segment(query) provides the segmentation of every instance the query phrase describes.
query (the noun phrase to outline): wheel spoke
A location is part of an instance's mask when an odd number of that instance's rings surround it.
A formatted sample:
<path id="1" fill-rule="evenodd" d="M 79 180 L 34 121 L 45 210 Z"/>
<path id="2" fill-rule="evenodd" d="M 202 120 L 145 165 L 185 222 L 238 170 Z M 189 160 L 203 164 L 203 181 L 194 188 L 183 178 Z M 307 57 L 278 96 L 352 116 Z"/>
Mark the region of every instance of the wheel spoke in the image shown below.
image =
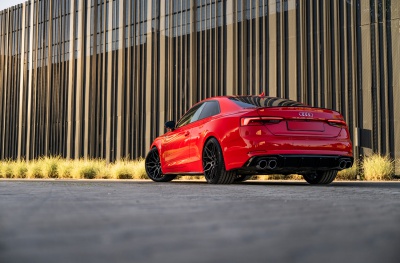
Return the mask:
<path id="1" fill-rule="evenodd" d="M 214 143 L 210 143 L 206 145 L 206 146 L 203 153 L 203 161 L 204 173 L 207 178 L 211 180 L 215 177 L 218 164 L 217 151 L 217 147 Z"/>
<path id="2" fill-rule="evenodd" d="M 207 147 L 205 150 L 206 158 L 213 160 L 211 159 L 213 159 L 215 155 L 214 155 L 212 150 Z"/>

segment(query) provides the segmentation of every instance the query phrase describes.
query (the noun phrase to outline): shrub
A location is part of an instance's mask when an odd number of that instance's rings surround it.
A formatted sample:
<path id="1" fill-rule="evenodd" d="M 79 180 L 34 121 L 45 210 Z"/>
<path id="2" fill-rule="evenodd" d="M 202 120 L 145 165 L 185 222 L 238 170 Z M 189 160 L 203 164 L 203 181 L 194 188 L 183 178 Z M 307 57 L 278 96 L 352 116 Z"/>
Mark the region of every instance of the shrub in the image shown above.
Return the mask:
<path id="1" fill-rule="evenodd" d="M 3 169 L 4 165 L 5 165 L 3 161 L 0 161 L 0 178 L 4 178 L 5 176 L 3 173 Z"/>
<path id="2" fill-rule="evenodd" d="M 27 178 L 31 178 L 32 179 L 37 178 L 41 178 L 45 177 L 43 175 L 42 168 L 42 164 L 37 161 L 38 160 L 32 160 L 27 166 L 28 169 L 27 174 Z"/>
<path id="3" fill-rule="evenodd" d="M 123 161 L 118 161 L 111 166 L 111 177 L 115 179 L 132 179 L 134 175 L 134 170 L 133 163 L 127 162 L 129 161 L 121 160 Z"/>
<path id="4" fill-rule="evenodd" d="M 363 172 L 363 179 L 368 180 L 390 180 L 392 177 L 394 173 L 394 161 L 388 156 L 383 156 L 376 154 L 368 157 L 365 157 L 362 164 Z"/>
<path id="5" fill-rule="evenodd" d="M 23 161 L 17 161 L 12 163 L 13 169 L 13 174 L 15 178 L 26 178 L 28 170 L 27 163 Z"/>
<path id="6" fill-rule="evenodd" d="M 46 178 L 58 178 L 58 165 L 60 161 L 60 157 L 58 156 L 54 157 L 47 157 L 39 159 L 39 163 L 41 163 L 42 167 L 43 176 Z"/>
<path id="7" fill-rule="evenodd" d="M 104 160 L 97 160 L 95 165 L 96 165 L 98 173 L 97 172 L 96 178 L 99 179 L 108 179 L 112 178 L 111 171 L 111 165 L 108 164 L 108 166 Z"/>
<path id="8" fill-rule="evenodd" d="M 72 178 L 79 179 L 93 179 L 97 177 L 99 173 L 100 172 L 98 163 L 94 162 L 95 161 L 83 160 L 79 160 L 74 162 L 74 167 L 72 171 L 71 172 Z"/>
<path id="9" fill-rule="evenodd" d="M 148 177 L 145 168 L 145 159 L 141 158 L 138 159 L 132 162 L 133 178 L 134 179 L 148 179 Z"/>
<path id="10" fill-rule="evenodd" d="M 0 178 L 14 178 L 13 165 L 11 161 L 2 161 L 0 167 Z"/>
<path id="11" fill-rule="evenodd" d="M 73 170 L 75 165 L 75 161 L 67 160 L 60 160 L 58 164 L 57 169 L 58 177 L 61 178 L 72 178 L 72 170 Z"/>
<path id="12" fill-rule="evenodd" d="M 358 161 L 355 161 L 353 164 L 353 166 L 347 169 L 342 170 L 338 172 L 338 176 L 337 174 L 336 180 L 356 180 L 357 178 L 358 165 Z"/>

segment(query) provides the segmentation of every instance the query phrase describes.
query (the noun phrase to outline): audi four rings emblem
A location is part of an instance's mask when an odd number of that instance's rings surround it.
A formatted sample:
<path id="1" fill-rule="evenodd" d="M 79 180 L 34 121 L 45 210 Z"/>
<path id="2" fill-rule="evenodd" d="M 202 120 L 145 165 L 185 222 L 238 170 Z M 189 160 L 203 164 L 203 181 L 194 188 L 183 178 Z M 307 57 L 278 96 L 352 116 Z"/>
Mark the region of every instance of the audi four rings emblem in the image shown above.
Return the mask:
<path id="1" fill-rule="evenodd" d="M 304 117 L 313 117 L 313 113 L 307 112 L 299 112 L 299 116 Z"/>

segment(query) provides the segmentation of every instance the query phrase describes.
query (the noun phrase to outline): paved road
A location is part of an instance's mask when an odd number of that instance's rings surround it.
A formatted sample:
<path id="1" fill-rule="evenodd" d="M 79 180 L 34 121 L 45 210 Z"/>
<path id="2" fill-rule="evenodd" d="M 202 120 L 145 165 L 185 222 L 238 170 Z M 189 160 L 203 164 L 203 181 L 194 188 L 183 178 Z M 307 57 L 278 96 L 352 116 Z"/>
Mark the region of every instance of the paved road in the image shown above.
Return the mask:
<path id="1" fill-rule="evenodd" d="M 203 182 L 188 182 L 156 183 L 145 181 L 0 181 L 0 262 L 190 262 L 399 262 L 400 254 L 400 183 L 335 182 L 328 186 L 310 186 L 301 182 L 254 182 L 230 185 L 208 185 Z"/>

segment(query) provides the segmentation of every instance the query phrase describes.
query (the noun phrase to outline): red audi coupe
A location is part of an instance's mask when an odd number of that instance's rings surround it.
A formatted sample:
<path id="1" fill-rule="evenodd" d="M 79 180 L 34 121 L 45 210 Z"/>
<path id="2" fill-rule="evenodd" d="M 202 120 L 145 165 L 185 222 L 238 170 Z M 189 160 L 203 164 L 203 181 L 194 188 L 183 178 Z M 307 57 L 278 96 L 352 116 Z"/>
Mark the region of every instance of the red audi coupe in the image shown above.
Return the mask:
<path id="1" fill-rule="evenodd" d="M 309 184 L 329 184 L 334 180 L 339 170 L 351 167 L 353 163 L 352 145 L 346 123 L 340 113 L 328 109 L 311 107 L 295 101 L 275 97 L 257 96 L 223 96 L 209 98 L 198 103 L 188 110 L 176 124 L 172 121 L 166 123 L 167 132 L 155 139 L 145 160 L 145 166 L 148 177 L 157 182 L 164 182 L 171 181 L 178 175 L 204 174 L 208 183 L 215 184 L 225 184 L 244 181 L 257 174 L 301 174 Z"/>

